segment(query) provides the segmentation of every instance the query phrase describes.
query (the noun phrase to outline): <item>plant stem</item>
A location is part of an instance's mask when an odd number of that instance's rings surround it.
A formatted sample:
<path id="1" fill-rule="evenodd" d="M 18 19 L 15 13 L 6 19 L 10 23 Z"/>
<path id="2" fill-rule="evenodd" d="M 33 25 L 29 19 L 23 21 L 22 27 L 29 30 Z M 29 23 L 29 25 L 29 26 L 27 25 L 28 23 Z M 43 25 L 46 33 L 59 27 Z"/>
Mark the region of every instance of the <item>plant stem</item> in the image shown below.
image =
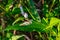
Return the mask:
<path id="1" fill-rule="evenodd" d="M 50 8 L 49 13 L 52 11 L 52 7 L 54 6 L 55 0 L 53 0 L 52 4 Z"/>
<path id="2" fill-rule="evenodd" d="M 40 0 L 42 1 L 42 4 L 44 4 L 44 0 Z"/>
<path id="3" fill-rule="evenodd" d="M 30 31 L 31 40 L 33 40 L 33 37 L 31 32 Z"/>
<path id="4" fill-rule="evenodd" d="M 43 39 L 40 31 L 39 33 L 38 31 L 39 37 Z"/>
<path id="5" fill-rule="evenodd" d="M 24 35 L 23 35 L 27 40 L 31 40 L 28 36 Z"/>
<path id="6" fill-rule="evenodd" d="M 7 11 L 1 6 L 0 5 L 0 9 L 5 12 Z"/>
<path id="7" fill-rule="evenodd" d="M 2 11 L 1 15 L 2 13 L 1 18 L 1 22 L 2 30 L 3 40 L 4 40 L 5 33 L 4 30 L 6 26 L 5 27 L 5 22 L 3 16 L 4 13 Z"/>
<path id="8" fill-rule="evenodd" d="M 14 29 L 13 34 L 16 35 L 16 30 L 15 31 Z"/>

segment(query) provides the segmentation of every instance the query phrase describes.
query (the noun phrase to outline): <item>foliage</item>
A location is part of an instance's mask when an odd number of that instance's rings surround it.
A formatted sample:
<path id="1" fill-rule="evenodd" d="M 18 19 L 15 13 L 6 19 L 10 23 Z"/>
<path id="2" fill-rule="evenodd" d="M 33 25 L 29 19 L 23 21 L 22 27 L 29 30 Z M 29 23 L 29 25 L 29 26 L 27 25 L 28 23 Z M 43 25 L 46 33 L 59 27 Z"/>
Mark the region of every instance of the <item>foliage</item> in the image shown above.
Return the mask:
<path id="1" fill-rule="evenodd" d="M 0 40 L 27 40 L 25 39 L 30 40 L 60 40 L 60 12 L 59 14 L 60 10 L 60 0 L 37 0 L 39 1 L 31 0 L 0 0 Z"/>

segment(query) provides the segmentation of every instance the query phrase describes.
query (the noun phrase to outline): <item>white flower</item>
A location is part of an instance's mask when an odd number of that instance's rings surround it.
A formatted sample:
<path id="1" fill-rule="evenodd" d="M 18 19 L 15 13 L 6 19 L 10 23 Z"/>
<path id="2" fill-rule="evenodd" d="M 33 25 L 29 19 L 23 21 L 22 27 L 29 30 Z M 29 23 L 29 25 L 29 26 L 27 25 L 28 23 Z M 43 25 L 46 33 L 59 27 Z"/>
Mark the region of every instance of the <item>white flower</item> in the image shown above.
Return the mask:
<path id="1" fill-rule="evenodd" d="M 20 6 L 21 14 L 24 15 L 24 12 L 22 6 Z"/>
<path id="2" fill-rule="evenodd" d="M 21 14 L 26 18 L 28 18 L 28 14 L 26 13 L 24 13 L 22 6 L 20 6 Z"/>
<path id="3" fill-rule="evenodd" d="M 28 14 L 26 12 L 24 15 L 25 18 L 28 18 Z"/>

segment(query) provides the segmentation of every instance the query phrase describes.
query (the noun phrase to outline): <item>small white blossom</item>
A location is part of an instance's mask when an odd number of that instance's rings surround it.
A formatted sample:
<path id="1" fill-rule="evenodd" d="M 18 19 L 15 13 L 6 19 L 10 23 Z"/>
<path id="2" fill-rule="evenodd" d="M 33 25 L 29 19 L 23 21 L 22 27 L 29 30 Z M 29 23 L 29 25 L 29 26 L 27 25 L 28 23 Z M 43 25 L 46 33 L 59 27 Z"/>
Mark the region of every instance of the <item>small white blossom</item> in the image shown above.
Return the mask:
<path id="1" fill-rule="evenodd" d="M 22 6 L 20 6 L 21 14 L 24 15 L 24 12 Z"/>
<path id="2" fill-rule="evenodd" d="M 26 12 L 24 15 L 25 18 L 28 18 L 28 14 Z"/>

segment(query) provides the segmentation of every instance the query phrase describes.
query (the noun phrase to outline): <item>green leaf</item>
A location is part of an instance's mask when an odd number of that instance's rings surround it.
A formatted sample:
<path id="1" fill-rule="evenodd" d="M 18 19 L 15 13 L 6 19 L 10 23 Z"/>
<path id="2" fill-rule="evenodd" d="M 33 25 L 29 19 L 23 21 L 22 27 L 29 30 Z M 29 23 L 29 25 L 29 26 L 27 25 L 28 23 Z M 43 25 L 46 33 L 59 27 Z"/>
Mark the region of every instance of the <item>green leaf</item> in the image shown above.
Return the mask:
<path id="1" fill-rule="evenodd" d="M 13 33 L 7 32 L 6 36 L 7 38 L 11 38 L 12 34 Z"/>
<path id="2" fill-rule="evenodd" d="M 44 17 L 41 21 L 43 24 L 47 25 L 48 23 L 48 19 L 47 21 Z"/>
<path id="3" fill-rule="evenodd" d="M 56 36 L 56 40 L 59 40 L 60 38 L 60 22 L 58 25 L 58 35 Z"/>
<path id="4" fill-rule="evenodd" d="M 7 3 L 5 10 L 6 8 L 7 13 L 8 12 L 10 8 L 8 8 L 12 5 L 13 1 L 14 0 L 8 0 L 8 5 Z"/>
<path id="5" fill-rule="evenodd" d="M 51 18 L 50 22 L 50 26 L 54 26 L 56 24 L 60 22 L 60 19 L 56 18 Z"/>
<path id="6" fill-rule="evenodd" d="M 41 32 L 46 30 L 43 30 L 46 26 L 43 24 L 42 23 L 33 21 L 32 24 L 25 26 L 19 26 L 19 24 L 14 24 L 16 25 L 12 26 L 11 25 L 6 28 L 5 31 L 14 30 L 26 31 L 30 32 L 33 31 L 37 31 Z"/>
<path id="7" fill-rule="evenodd" d="M 20 38 L 24 36 L 25 35 L 15 35 L 17 36 L 12 36 L 12 38 L 8 40 L 18 40 Z"/>
<path id="8" fill-rule="evenodd" d="M 0 33 L 2 31 L 2 27 L 0 25 Z"/>
<path id="9" fill-rule="evenodd" d="M 33 0 L 29 0 L 29 4 L 28 2 L 29 6 L 29 8 L 26 7 L 27 10 L 33 19 L 40 22 L 41 20 L 39 15 L 34 4 Z"/>
<path id="10" fill-rule="evenodd" d="M 51 28 L 55 25 L 60 22 L 60 19 L 52 17 L 49 24 L 48 25 L 44 30 L 47 29 Z"/>
<path id="11" fill-rule="evenodd" d="M 19 14 L 20 12 L 20 8 L 14 7 L 12 11 L 12 14 Z"/>
<path id="12" fill-rule="evenodd" d="M 37 11 L 35 6 L 33 0 L 30 0 L 30 6 L 31 6 L 30 10 L 33 15 L 36 19 L 37 20 L 41 21 L 40 20 L 40 18 Z"/>
<path id="13" fill-rule="evenodd" d="M 25 18 L 22 17 L 20 17 L 16 19 L 12 24 L 13 25 L 19 21 L 21 21 Z"/>

